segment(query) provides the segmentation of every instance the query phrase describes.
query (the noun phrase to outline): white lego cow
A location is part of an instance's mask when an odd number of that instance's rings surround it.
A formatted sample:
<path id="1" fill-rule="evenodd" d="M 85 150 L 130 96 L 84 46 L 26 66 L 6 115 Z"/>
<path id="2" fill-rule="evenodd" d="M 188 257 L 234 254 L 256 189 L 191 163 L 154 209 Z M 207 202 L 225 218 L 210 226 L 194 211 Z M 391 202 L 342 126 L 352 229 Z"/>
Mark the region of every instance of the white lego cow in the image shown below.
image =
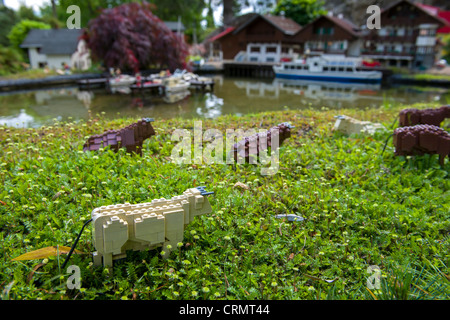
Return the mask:
<path id="1" fill-rule="evenodd" d="M 212 212 L 211 206 L 206 195 L 214 193 L 205 191 L 203 186 L 186 190 L 182 195 L 173 197 L 169 199 L 155 199 L 148 203 L 134 204 L 129 203 L 105 206 L 92 210 L 93 236 L 94 245 L 97 251 L 93 253 L 94 265 L 112 266 L 114 260 L 126 257 L 126 250 L 140 251 L 163 246 L 166 258 L 172 249 L 176 248 L 178 242 L 182 242 L 184 235 L 184 227 L 193 221 L 194 217 Z"/>
<path id="2" fill-rule="evenodd" d="M 379 123 L 374 123 L 367 121 L 361 121 L 350 117 L 345 115 L 340 115 L 334 118 L 337 118 L 333 130 L 339 131 L 345 134 L 361 133 L 365 133 L 372 134 L 377 130 L 385 128 Z"/>

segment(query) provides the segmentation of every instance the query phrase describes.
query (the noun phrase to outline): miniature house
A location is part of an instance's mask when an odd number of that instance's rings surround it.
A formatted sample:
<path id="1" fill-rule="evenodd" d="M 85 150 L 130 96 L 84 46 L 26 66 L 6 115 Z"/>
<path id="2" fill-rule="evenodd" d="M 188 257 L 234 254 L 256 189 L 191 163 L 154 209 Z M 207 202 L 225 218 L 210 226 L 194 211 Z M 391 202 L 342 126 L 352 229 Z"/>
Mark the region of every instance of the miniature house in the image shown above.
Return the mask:
<path id="1" fill-rule="evenodd" d="M 32 69 L 48 67 L 52 69 L 60 69 L 64 63 L 71 67 L 75 67 L 72 63 L 72 58 L 73 54 L 82 48 L 78 48 L 79 38 L 82 34 L 82 29 L 32 29 L 20 46 L 22 48 L 27 49 L 31 67 Z M 90 60 L 84 52 L 83 59 L 88 64 Z M 83 66 L 89 68 L 89 65 Z"/>
<path id="2" fill-rule="evenodd" d="M 295 36 L 302 27 L 292 20 L 282 16 L 252 14 L 248 14 L 235 19 L 232 25 L 219 29 L 218 33 L 206 40 L 210 48 L 210 57 L 219 57 L 226 60 L 233 60 L 244 62 L 273 62 L 278 63 L 284 58 L 292 58 L 297 54 L 300 48 L 299 44 L 295 42 Z"/>
<path id="3" fill-rule="evenodd" d="M 428 68 L 433 66 L 439 52 L 438 43 L 436 35 L 438 29 L 448 25 L 447 21 L 427 10 L 418 4 L 405 0 L 397 1 L 382 9 L 380 20 L 382 29 L 364 30 L 362 53 L 363 57 L 380 61 L 383 65 L 393 67 L 422 68 Z"/>

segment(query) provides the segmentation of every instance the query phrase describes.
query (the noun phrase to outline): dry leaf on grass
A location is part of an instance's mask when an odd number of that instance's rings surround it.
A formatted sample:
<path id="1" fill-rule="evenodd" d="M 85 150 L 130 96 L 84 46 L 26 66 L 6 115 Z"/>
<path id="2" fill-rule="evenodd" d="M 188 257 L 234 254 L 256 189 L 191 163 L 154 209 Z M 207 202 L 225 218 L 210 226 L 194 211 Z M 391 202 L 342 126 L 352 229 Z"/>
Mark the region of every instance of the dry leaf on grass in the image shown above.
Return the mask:
<path id="1" fill-rule="evenodd" d="M 50 246 L 26 253 L 19 256 L 11 260 L 14 261 L 31 260 L 38 259 L 42 259 L 47 258 L 51 256 L 55 256 L 59 253 L 60 254 L 68 254 L 71 248 L 70 247 L 62 246 Z M 76 250 L 74 250 L 74 253 L 79 254 L 86 254 L 86 253 Z"/>
<path id="2" fill-rule="evenodd" d="M 249 190 L 249 189 L 248 185 L 245 184 L 241 182 L 237 182 L 234 186 L 235 188 L 239 188 L 245 190 Z"/>

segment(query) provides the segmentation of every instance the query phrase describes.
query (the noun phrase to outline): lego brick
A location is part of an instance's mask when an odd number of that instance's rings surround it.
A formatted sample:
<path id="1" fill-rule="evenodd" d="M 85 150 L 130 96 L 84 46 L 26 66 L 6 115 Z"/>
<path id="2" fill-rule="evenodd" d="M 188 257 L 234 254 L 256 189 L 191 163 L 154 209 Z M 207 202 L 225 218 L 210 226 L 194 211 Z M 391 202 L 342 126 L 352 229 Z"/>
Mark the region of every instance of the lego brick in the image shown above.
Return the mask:
<path id="1" fill-rule="evenodd" d="M 400 127 L 394 130 L 394 138 L 395 154 L 401 156 L 412 155 L 435 154 L 439 154 L 440 164 L 443 165 L 445 157 L 450 156 L 450 134 L 441 128 L 434 125 L 429 125 L 426 124 L 422 125 Z"/>
<path id="2" fill-rule="evenodd" d="M 267 131 L 263 133 L 258 133 L 244 138 L 233 145 L 233 153 L 235 161 L 238 161 L 239 158 L 244 159 L 246 163 L 251 163 L 250 158 L 258 157 L 260 152 L 266 150 L 272 146 L 272 141 L 277 138 L 279 142 L 278 145 L 282 145 L 283 141 L 291 136 L 291 128 L 294 128 L 290 124 L 285 122 L 273 127 Z"/>
<path id="3" fill-rule="evenodd" d="M 163 216 L 159 216 L 155 214 L 149 215 L 145 214 L 140 217 L 134 220 L 134 229 L 135 227 L 134 237 L 138 240 L 146 242 L 153 244 L 157 243 L 160 238 L 164 243 L 165 225 L 165 220 Z"/>
<path id="4" fill-rule="evenodd" d="M 127 222 L 123 220 L 116 216 L 114 216 L 103 226 L 104 252 L 120 253 L 121 247 L 124 245 L 128 238 L 128 226 Z"/>
<path id="5" fill-rule="evenodd" d="M 442 122 L 447 118 L 450 118 L 450 105 L 446 105 L 439 108 L 430 108 L 421 110 L 412 108 L 404 109 L 399 113 L 399 123 L 400 127 L 412 126 L 420 124 L 424 124 L 433 125 L 439 127 Z"/>
<path id="6" fill-rule="evenodd" d="M 204 187 L 199 187 L 186 190 L 182 195 L 173 197 L 169 200 L 162 198 L 139 204 L 132 204 L 128 203 L 104 206 L 92 210 L 93 228 L 93 241 L 97 251 L 93 255 L 95 265 L 103 264 L 105 266 L 112 266 L 114 260 L 120 257 L 126 257 L 126 250 L 144 250 L 162 245 L 165 249 L 169 243 L 174 247 L 183 239 L 184 227 L 198 215 L 207 214 L 212 212 L 211 206 L 206 196 L 212 193 L 206 191 Z M 170 250 L 166 249 L 166 256 L 168 256 Z"/>
<path id="7" fill-rule="evenodd" d="M 383 128 L 382 124 L 377 123 L 373 123 L 368 121 L 362 121 L 349 117 L 345 115 L 338 116 L 334 126 L 333 130 L 341 132 L 345 134 L 351 134 L 364 133 L 373 134 L 375 131 Z"/>
<path id="8" fill-rule="evenodd" d="M 142 154 L 142 146 L 145 139 L 149 138 L 153 135 L 155 135 L 155 131 L 151 125 L 153 119 L 146 118 L 119 130 L 107 130 L 102 134 L 89 137 L 83 147 L 83 151 L 94 151 L 98 150 L 102 147 L 109 147 L 116 152 L 120 148 L 124 147 L 128 153 L 137 153 Z"/>

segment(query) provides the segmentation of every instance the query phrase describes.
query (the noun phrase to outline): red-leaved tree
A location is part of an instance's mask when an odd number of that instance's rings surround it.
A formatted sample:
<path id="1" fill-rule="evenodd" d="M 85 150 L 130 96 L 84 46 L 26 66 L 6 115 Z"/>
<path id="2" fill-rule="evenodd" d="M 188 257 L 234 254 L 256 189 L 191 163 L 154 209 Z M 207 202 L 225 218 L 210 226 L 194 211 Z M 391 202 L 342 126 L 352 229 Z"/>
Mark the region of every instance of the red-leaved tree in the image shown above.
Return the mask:
<path id="1" fill-rule="evenodd" d="M 188 52 L 188 45 L 182 40 L 182 36 L 174 33 L 156 16 L 151 11 L 152 6 L 146 2 L 141 3 L 128 3 L 109 9 L 104 9 L 98 17 L 90 21 L 83 37 L 91 50 L 91 54 L 94 59 L 103 61 L 106 68 L 117 68 L 134 71 L 151 66 L 157 66 L 174 70 L 178 68 L 187 68 L 185 63 Z"/>

